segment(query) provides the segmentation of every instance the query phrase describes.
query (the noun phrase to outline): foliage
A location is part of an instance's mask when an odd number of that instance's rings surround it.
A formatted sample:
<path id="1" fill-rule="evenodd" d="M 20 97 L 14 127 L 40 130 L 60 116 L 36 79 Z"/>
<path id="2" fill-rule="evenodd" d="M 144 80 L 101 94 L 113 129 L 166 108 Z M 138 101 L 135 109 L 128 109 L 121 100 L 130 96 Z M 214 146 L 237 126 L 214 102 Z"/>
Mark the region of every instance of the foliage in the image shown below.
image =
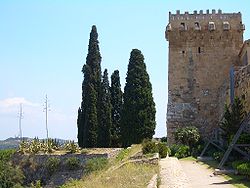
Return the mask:
<path id="1" fill-rule="evenodd" d="M 90 173 L 91 172 L 100 170 L 106 167 L 108 163 L 108 159 L 106 158 L 101 157 L 99 158 L 93 158 L 86 161 L 85 170 L 86 173 Z"/>
<path id="2" fill-rule="evenodd" d="M 48 158 L 45 164 L 45 167 L 50 175 L 51 175 L 56 171 L 57 171 L 58 168 L 60 163 L 60 159 L 55 157 L 50 157 L 52 158 Z"/>
<path id="3" fill-rule="evenodd" d="M 158 148 L 158 150 L 160 158 L 164 158 L 171 153 L 171 152 L 170 148 L 166 145 L 166 143 L 161 142 L 157 144 Z"/>
<path id="4" fill-rule="evenodd" d="M 75 170 L 79 168 L 80 167 L 80 163 L 79 159 L 75 157 L 70 157 L 72 158 L 69 158 L 65 161 L 66 165 L 69 170 Z"/>
<path id="5" fill-rule="evenodd" d="M 79 149 L 79 148 L 77 144 L 73 141 L 68 141 L 70 142 L 65 143 L 64 148 L 66 150 L 70 153 L 75 153 L 80 150 Z"/>
<path id="6" fill-rule="evenodd" d="M 34 154 L 39 152 L 40 151 L 42 147 L 42 143 L 40 143 L 38 138 L 34 138 L 31 142 L 28 149 L 29 153 L 34 153 Z"/>
<path id="7" fill-rule="evenodd" d="M 236 133 L 239 128 L 241 121 L 243 120 L 246 113 L 244 109 L 243 102 L 242 100 L 236 97 L 234 100 L 234 102 L 231 106 L 227 105 L 225 105 L 225 108 L 222 122 L 220 124 L 222 129 L 226 132 L 225 135 L 226 138 L 228 142 L 230 142 L 230 138 Z"/>
<path id="8" fill-rule="evenodd" d="M 108 78 L 108 74 L 107 69 L 105 69 L 102 80 L 101 84 L 100 95 L 99 107 L 98 120 L 98 127 L 97 146 L 100 147 L 110 147 L 111 137 L 110 129 L 112 125 L 111 110 L 111 99 L 109 82 Z"/>
<path id="9" fill-rule="evenodd" d="M 190 150 L 189 146 L 185 145 L 180 145 L 174 156 L 178 158 L 182 158 L 190 156 Z"/>
<path id="10" fill-rule="evenodd" d="M 171 152 L 170 155 L 171 156 L 175 156 L 176 153 L 181 145 L 176 144 L 172 144 L 170 147 Z"/>
<path id="11" fill-rule="evenodd" d="M 8 149 L 4 150 L 0 150 L 0 161 L 9 161 L 11 157 L 16 151 L 17 150 L 11 149 Z"/>
<path id="12" fill-rule="evenodd" d="M 164 158 L 171 153 L 170 149 L 166 144 L 166 143 L 161 142 L 157 143 L 149 139 L 145 139 L 142 144 L 143 147 L 142 148 L 143 154 L 155 153 L 159 153 L 160 158 Z"/>
<path id="13" fill-rule="evenodd" d="M 39 152 L 47 153 L 51 153 L 59 149 L 60 145 L 58 140 L 49 138 L 50 139 L 44 140 L 39 140 L 38 138 L 34 138 L 31 142 L 25 141 L 24 140 L 19 144 L 19 148 L 18 152 L 23 154 L 26 153 L 30 153 L 35 154 Z"/>
<path id="14" fill-rule="evenodd" d="M 34 183 L 31 183 L 31 188 L 42 188 L 41 182 L 42 181 L 38 180 Z"/>
<path id="15" fill-rule="evenodd" d="M 247 176 L 249 179 L 250 177 L 250 163 L 248 162 L 240 164 L 236 167 L 236 168 L 239 174 L 241 174 Z"/>
<path id="16" fill-rule="evenodd" d="M 100 93 L 101 75 L 101 57 L 99 49 L 98 35 L 97 31 L 96 26 L 93 25 L 90 35 L 88 50 L 88 52 L 86 60 L 86 64 L 83 66 L 82 71 L 84 75 L 84 79 L 82 85 L 82 99 L 81 106 L 78 111 L 77 125 L 78 127 L 78 143 L 80 147 L 95 147 L 97 144 L 97 140 L 98 118 L 98 101 L 100 100 L 99 91 Z"/>
<path id="17" fill-rule="evenodd" d="M 235 169 L 237 169 L 237 165 L 238 166 L 241 164 L 245 163 L 247 161 L 242 160 L 238 160 L 233 162 L 232 163 L 232 167 Z"/>
<path id="18" fill-rule="evenodd" d="M 220 161 L 222 158 L 224 154 L 223 152 L 218 151 L 213 153 L 213 157 L 216 161 Z"/>
<path id="19" fill-rule="evenodd" d="M 189 126 L 181 128 L 178 128 L 175 133 L 175 139 L 178 143 L 189 146 L 192 149 L 197 142 L 199 141 L 200 135 L 197 128 L 191 125 Z"/>
<path id="20" fill-rule="evenodd" d="M 246 133 L 242 133 L 239 138 L 237 142 L 237 144 L 243 144 L 250 143 L 250 134 Z"/>
<path id="21" fill-rule="evenodd" d="M 0 161 L 0 187 L 3 188 L 10 188 L 15 186 L 16 185 L 21 185 L 23 183 L 24 177 L 23 173 L 22 172 L 19 168 L 13 166 L 8 162 L 4 161 Z"/>
<path id="22" fill-rule="evenodd" d="M 123 95 L 121 88 L 119 72 L 118 70 L 115 70 L 111 76 L 111 85 L 110 90 L 111 96 L 112 114 L 112 125 L 110 130 L 111 134 L 111 147 L 120 147 L 122 146 L 121 141 L 121 123 L 120 125 L 121 119 L 121 112 L 123 101 L 122 95 Z"/>
<path id="23" fill-rule="evenodd" d="M 142 150 L 143 154 L 153 153 L 157 153 L 158 152 L 158 148 L 156 142 L 154 142 L 149 139 L 145 139 L 142 143 Z"/>
<path id="24" fill-rule="evenodd" d="M 15 167 L 9 162 L 12 156 L 15 152 L 16 151 L 12 149 L 8 149 L 6 150 L 0 150 L 0 187 L 3 188 L 8 188 L 16 186 L 17 187 L 21 187 L 22 182 L 23 184 L 24 177 L 23 173 L 19 168 Z"/>
<path id="25" fill-rule="evenodd" d="M 161 142 L 166 142 L 167 144 L 167 137 L 162 137 L 161 140 Z"/>
<path id="26" fill-rule="evenodd" d="M 149 76 L 146 70 L 146 66 L 144 62 L 144 57 L 140 50 L 134 48 L 131 52 L 128 67 L 126 82 L 124 90 L 124 102 L 122 110 L 121 118 L 121 122 L 122 142 L 124 147 L 130 146 L 132 144 L 141 143 L 143 139 L 147 138 L 151 139 L 154 134 L 155 126 L 156 124 L 155 119 L 155 115 L 156 111 L 152 93 L 152 86 L 149 79 Z"/>

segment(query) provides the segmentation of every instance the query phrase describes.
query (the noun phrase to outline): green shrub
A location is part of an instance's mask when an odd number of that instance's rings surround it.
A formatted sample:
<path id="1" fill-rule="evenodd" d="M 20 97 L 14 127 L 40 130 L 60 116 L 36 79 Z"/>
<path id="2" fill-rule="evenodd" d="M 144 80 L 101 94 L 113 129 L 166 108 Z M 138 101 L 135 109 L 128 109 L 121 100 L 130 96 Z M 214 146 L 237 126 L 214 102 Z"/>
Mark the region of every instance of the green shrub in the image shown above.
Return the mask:
<path id="1" fill-rule="evenodd" d="M 247 176 L 249 179 L 250 177 L 250 164 L 248 161 L 247 163 L 243 163 L 237 166 L 237 168 L 236 168 L 240 175 L 241 174 Z"/>
<path id="2" fill-rule="evenodd" d="M 142 146 L 142 150 L 143 154 L 153 153 L 157 153 L 158 152 L 158 148 L 155 141 L 154 143 L 152 140 L 147 139 L 143 141 Z"/>
<path id="3" fill-rule="evenodd" d="M 66 167 L 70 170 L 75 170 L 79 168 L 80 166 L 80 160 L 79 159 L 75 157 L 70 157 L 72 158 L 68 158 L 65 163 L 66 163 Z"/>
<path id="4" fill-rule="evenodd" d="M 100 157 L 102 158 L 95 158 L 87 160 L 85 166 L 85 172 L 88 173 L 95 171 L 101 170 L 102 169 L 106 167 L 108 163 L 108 159 L 106 158 Z"/>
<path id="5" fill-rule="evenodd" d="M 53 157 L 50 158 L 49 157 L 45 164 L 45 167 L 51 176 L 58 168 L 60 163 L 60 159 Z"/>
<path id="6" fill-rule="evenodd" d="M 0 187 L 3 188 L 10 188 L 16 186 L 17 188 L 17 186 L 21 187 L 22 182 L 23 184 L 24 177 L 23 172 L 18 168 L 12 166 L 12 165 L 5 161 L 0 161 Z"/>
<path id="7" fill-rule="evenodd" d="M 167 143 L 163 143 L 161 142 L 157 144 L 159 154 L 160 158 L 164 158 L 171 153 L 171 152 L 170 148 L 165 144 Z"/>
<path id="8" fill-rule="evenodd" d="M 180 145 L 180 146 L 176 152 L 174 156 L 178 158 L 182 158 L 190 156 L 190 150 L 189 146 L 184 145 Z"/>
<path id="9" fill-rule="evenodd" d="M 213 153 L 213 157 L 216 161 L 220 161 L 222 158 L 224 154 L 223 152 L 218 151 Z"/>
<path id="10" fill-rule="evenodd" d="M 174 144 L 170 146 L 170 152 L 171 150 L 170 156 L 175 156 L 176 153 L 181 145 L 175 144 Z"/>
<path id="11" fill-rule="evenodd" d="M 191 125 L 183 128 L 178 128 L 175 133 L 174 136 L 175 136 L 175 140 L 179 143 L 183 145 L 187 145 L 188 146 L 192 149 L 197 142 L 199 141 L 200 137 L 200 135 L 197 128 L 194 126 Z"/>
<path id="12" fill-rule="evenodd" d="M 161 142 L 166 142 L 167 144 L 167 137 L 162 137 L 161 140 Z"/>
<path id="13" fill-rule="evenodd" d="M 240 164 L 245 163 L 247 162 L 243 160 L 238 160 L 233 162 L 232 161 L 232 166 L 236 171 L 237 169 L 237 168 Z"/>
<path id="14" fill-rule="evenodd" d="M 17 150 L 11 149 L 8 149 L 4 150 L 0 150 L 0 161 L 9 161 L 11 157 L 15 152 Z"/>
<path id="15" fill-rule="evenodd" d="M 237 142 L 237 144 L 245 144 L 250 143 L 250 134 L 244 133 L 242 133 L 239 138 Z"/>

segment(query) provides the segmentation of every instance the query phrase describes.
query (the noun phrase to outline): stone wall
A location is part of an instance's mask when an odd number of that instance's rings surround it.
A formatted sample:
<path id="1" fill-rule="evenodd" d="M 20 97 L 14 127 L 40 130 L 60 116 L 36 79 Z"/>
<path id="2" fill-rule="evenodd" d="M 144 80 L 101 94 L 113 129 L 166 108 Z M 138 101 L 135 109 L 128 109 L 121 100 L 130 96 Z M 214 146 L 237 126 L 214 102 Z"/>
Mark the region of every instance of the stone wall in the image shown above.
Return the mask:
<path id="1" fill-rule="evenodd" d="M 239 63 L 238 54 L 241 48 L 243 41 L 243 34 L 244 26 L 241 20 L 241 13 L 222 13 L 220 10 L 217 14 L 213 9 L 212 13 L 203 14 L 203 12 L 191 14 L 187 13 L 181 14 L 177 10 L 177 14 L 169 14 L 169 23 L 166 29 L 166 38 L 169 42 L 169 57 L 168 78 L 169 98 L 167 112 L 167 136 L 170 144 L 174 142 L 174 138 L 173 134 L 177 128 L 192 124 L 197 126 L 203 136 L 207 135 L 217 126 L 221 116 L 221 112 L 225 102 L 219 100 L 225 100 L 225 96 L 222 94 L 228 86 L 223 83 L 229 83 L 229 72 L 231 65 Z"/>

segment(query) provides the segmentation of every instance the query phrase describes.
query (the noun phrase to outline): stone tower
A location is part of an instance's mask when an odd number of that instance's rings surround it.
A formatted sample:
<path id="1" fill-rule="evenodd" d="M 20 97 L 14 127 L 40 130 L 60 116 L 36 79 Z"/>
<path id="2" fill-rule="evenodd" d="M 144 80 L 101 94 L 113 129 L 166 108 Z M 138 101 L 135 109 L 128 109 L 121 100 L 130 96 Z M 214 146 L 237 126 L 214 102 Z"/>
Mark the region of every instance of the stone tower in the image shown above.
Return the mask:
<path id="1" fill-rule="evenodd" d="M 242 23 L 241 13 L 222 13 L 221 9 L 217 13 L 214 9 L 210 14 L 208 9 L 204 14 L 202 10 L 198 12 L 194 11 L 192 15 L 186 12 L 182 15 L 179 10 L 174 14 L 169 13 L 169 23 L 166 28 L 165 36 L 169 44 L 168 86 L 167 129 L 167 136 L 170 143 L 174 143 L 174 138 L 173 134 L 177 128 L 192 124 L 198 127 L 203 136 L 208 135 L 218 124 L 221 117 L 221 109 L 223 109 L 224 103 L 223 94 L 226 90 L 225 88 L 229 82 L 229 77 L 230 67 L 238 61 L 238 54 L 243 43 L 243 36 L 244 26 Z"/>

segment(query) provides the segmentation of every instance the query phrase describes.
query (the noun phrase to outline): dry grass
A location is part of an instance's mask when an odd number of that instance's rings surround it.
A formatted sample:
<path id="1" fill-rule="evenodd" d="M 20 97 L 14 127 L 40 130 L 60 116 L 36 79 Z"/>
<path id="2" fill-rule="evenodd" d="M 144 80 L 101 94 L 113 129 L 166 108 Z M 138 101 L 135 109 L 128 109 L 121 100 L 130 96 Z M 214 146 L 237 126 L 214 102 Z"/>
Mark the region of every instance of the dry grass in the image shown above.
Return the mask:
<path id="1" fill-rule="evenodd" d="M 150 165 L 132 164 L 128 164 L 116 170 L 111 173 L 105 173 L 98 175 L 97 174 L 93 174 L 83 179 L 83 181 L 73 181 L 69 183 L 65 186 L 63 186 L 64 188 L 68 187 L 83 188 L 136 188 L 145 188 L 154 174 L 156 174 L 159 168 L 155 165 Z"/>
<path id="2" fill-rule="evenodd" d="M 142 164 L 135 164 L 129 163 L 122 166 L 120 165 L 127 161 L 129 157 L 134 155 L 142 150 L 140 145 L 134 145 L 132 148 L 125 152 L 121 153 L 119 160 L 115 159 L 111 161 L 109 166 L 105 169 L 96 172 L 89 175 L 85 177 L 81 180 L 74 180 L 61 187 L 64 188 L 72 188 L 70 187 L 79 188 L 136 188 L 145 188 L 149 182 L 153 175 L 158 173 L 158 165 Z M 122 167 L 117 168 L 118 166 Z"/>

